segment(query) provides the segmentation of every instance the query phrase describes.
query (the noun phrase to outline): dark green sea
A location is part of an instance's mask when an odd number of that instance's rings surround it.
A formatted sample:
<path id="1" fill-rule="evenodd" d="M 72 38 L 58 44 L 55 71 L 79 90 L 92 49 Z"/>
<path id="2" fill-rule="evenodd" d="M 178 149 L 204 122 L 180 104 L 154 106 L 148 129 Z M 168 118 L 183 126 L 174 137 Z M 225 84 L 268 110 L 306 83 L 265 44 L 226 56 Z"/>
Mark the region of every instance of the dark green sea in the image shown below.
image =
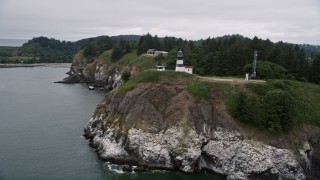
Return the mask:
<path id="1" fill-rule="evenodd" d="M 57 68 L 18 68 L 0 69 L 0 180 L 92 180 L 113 179 L 117 180 L 138 179 L 152 180 L 163 179 L 175 180 L 179 179 L 216 180 L 221 179 L 211 174 L 205 173 L 189 175 L 176 172 L 154 171 L 142 173 L 125 173 L 121 171 L 121 167 L 99 160 L 93 149 L 88 146 L 88 142 L 82 137 L 83 129 L 88 121 L 97 104 L 101 101 L 105 93 L 99 90 L 89 91 L 86 85 L 82 84 L 57 84 L 52 82 L 63 79 L 66 75 L 67 69 Z"/>

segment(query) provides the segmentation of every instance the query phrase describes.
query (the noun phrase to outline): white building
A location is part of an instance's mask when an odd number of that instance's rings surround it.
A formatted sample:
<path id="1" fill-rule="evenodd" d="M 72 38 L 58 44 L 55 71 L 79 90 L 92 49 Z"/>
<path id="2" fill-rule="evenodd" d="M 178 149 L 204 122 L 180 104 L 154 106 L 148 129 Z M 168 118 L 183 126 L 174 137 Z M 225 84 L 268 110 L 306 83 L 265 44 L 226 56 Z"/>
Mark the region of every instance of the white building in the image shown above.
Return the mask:
<path id="1" fill-rule="evenodd" d="M 160 55 L 161 53 L 163 56 L 167 56 L 168 54 L 168 52 L 164 51 L 159 51 L 155 49 L 150 49 L 148 50 L 146 55 L 149 56 L 155 57 Z"/>
<path id="2" fill-rule="evenodd" d="M 175 71 L 184 72 L 191 74 L 194 72 L 192 72 L 193 68 L 192 66 L 184 66 L 183 57 L 184 59 L 183 53 L 180 49 L 177 54 L 176 67 Z"/>

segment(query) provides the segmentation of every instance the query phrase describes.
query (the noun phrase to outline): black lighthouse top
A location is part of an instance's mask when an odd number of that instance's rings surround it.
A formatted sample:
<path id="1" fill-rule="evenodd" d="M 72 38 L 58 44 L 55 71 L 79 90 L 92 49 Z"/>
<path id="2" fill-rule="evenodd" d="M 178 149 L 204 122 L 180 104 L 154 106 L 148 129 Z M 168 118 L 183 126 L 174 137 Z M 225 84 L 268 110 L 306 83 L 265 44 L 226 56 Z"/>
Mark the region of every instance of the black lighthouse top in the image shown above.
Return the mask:
<path id="1" fill-rule="evenodd" d="M 179 60 L 183 60 L 183 56 L 184 58 L 183 53 L 180 49 L 177 54 L 177 59 Z"/>

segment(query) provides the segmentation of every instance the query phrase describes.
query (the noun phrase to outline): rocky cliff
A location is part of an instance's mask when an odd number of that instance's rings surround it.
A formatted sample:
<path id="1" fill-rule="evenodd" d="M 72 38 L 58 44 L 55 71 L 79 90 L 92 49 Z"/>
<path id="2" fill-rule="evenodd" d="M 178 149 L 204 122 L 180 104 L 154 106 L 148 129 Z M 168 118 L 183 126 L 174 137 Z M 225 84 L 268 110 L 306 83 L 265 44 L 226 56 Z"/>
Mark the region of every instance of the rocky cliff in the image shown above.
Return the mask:
<path id="1" fill-rule="evenodd" d="M 131 75 L 137 75 L 138 70 L 135 66 L 115 64 L 109 64 L 98 58 L 92 58 L 84 57 L 81 50 L 75 56 L 71 65 L 70 69 L 67 73 L 69 76 L 62 80 L 57 83 L 86 83 L 98 87 L 103 87 L 107 89 L 107 90 L 111 90 L 119 85 L 123 83 L 121 78 L 121 74 L 125 71 L 129 71 Z"/>
<path id="2" fill-rule="evenodd" d="M 85 128 L 85 137 L 89 139 L 91 144 L 96 150 L 99 158 L 132 167 L 139 166 L 135 170 L 152 169 L 178 170 L 188 173 L 207 171 L 224 176 L 228 179 L 303 179 L 315 177 L 319 177 L 319 133 L 318 129 L 313 134 L 309 134 L 283 147 L 282 139 L 277 137 L 268 142 L 258 138 L 252 138 L 253 135 L 249 133 L 227 114 L 223 92 L 218 89 L 213 88 L 210 93 L 212 98 L 207 100 L 200 100 L 193 97 L 189 92 L 185 85 L 193 79 L 180 77 L 155 83 L 143 83 L 129 91 L 122 91 L 118 89 L 112 90 L 97 107 L 95 112 Z"/>

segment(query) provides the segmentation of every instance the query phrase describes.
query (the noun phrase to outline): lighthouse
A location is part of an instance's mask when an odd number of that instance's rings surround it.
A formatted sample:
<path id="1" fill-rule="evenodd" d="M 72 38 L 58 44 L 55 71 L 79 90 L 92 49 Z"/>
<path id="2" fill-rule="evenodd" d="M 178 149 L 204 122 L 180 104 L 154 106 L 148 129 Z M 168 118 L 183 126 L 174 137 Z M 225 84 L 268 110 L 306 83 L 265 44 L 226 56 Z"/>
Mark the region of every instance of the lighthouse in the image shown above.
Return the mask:
<path id="1" fill-rule="evenodd" d="M 184 58 L 183 53 L 180 49 L 177 54 L 176 63 L 176 67 L 175 71 L 181 72 L 185 72 L 191 74 L 192 74 L 192 68 L 194 67 L 190 66 L 184 66 L 184 61 L 183 63 L 184 59 L 183 61 Z"/>
<path id="2" fill-rule="evenodd" d="M 176 69 L 175 70 L 180 72 L 184 72 L 184 66 L 183 57 L 184 59 L 183 53 L 180 49 L 177 54 L 176 67 Z"/>

